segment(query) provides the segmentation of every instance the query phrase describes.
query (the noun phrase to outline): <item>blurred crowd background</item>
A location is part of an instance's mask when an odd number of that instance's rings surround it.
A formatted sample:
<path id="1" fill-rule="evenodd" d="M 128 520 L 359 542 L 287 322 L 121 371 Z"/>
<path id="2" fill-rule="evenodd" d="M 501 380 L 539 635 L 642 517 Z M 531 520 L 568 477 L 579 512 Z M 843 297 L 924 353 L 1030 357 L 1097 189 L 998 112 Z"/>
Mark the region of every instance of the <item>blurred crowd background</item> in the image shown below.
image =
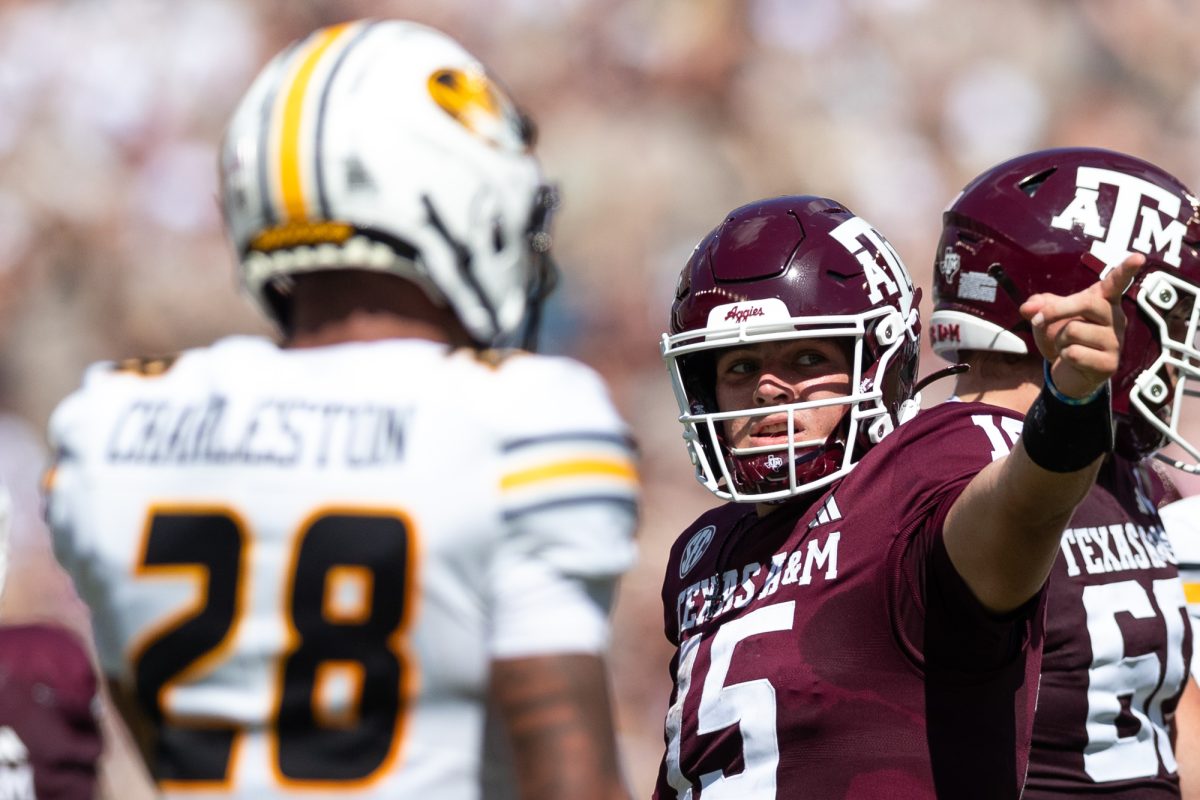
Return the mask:
<path id="1" fill-rule="evenodd" d="M 539 124 L 539 155 L 564 197 L 554 233 L 564 280 L 550 310 L 543 348 L 580 357 L 603 372 L 640 442 L 645 491 L 640 564 L 623 585 L 615 620 L 612 662 L 626 770 L 636 796 L 649 796 L 662 746 L 661 727 L 669 686 L 658 591 L 664 556 L 674 536 L 714 499 L 693 482 L 658 348 L 676 276 L 697 240 L 736 205 L 776 193 L 815 193 L 840 199 L 890 237 L 920 285 L 929 286 L 942 209 L 971 177 L 999 160 L 1033 149 L 1069 144 L 1113 147 L 1154 161 L 1196 188 L 1200 183 L 1200 1 L 1192 0 L 590 0 L 0 0 L 0 409 L 0 469 L 19 494 L 15 569 L 25 573 L 4 605 L 8 617 L 41 613 L 84 619 L 47 558 L 35 483 L 42 466 L 42 432 L 53 405 L 77 386 L 84 366 L 94 360 L 174 352 L 231 332 L 271 333 L 236 289 L 232 256 L 223 238 L 216 199 L 216 149 L 229 113 L 259 67 L 286 43 L 323 24 L 362 16 L 410 18 L 431 24 L 458 38 L 498 73 Z M 923 372 L 943 366 L 926 346 Z M 936 383 L 926 401 L 946 396 Z"/>

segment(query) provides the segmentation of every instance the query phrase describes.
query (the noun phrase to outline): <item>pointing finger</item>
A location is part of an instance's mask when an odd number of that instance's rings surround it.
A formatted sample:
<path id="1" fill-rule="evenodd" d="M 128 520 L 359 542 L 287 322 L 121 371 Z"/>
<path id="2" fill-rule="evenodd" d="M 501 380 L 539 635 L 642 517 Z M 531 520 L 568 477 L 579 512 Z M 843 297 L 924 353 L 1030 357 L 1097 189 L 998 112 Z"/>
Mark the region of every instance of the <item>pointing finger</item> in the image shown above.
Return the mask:
<path id="1" fill-rule="evenodd" d="M 1139 253 L 1131 253 L 1120 264 L 1102 273 L 1102 279 L 1100 283 L 1100 290 L 1105 299 L 1112 303 L 1117 303 L 1133 281 L 1146 262 L 1145 256 Z"/>

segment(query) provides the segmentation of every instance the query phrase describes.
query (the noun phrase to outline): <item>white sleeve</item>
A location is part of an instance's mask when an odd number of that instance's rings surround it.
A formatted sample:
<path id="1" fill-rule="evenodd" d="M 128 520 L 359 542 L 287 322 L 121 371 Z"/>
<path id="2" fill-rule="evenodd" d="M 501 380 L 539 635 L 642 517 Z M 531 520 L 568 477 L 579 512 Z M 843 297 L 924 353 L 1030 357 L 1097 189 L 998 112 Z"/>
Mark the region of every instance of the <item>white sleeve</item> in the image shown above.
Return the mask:
<path id="1" fill-rule="evenodd" d="M 77 594 L 92 611 L 91 626 L 99 660 L 106 674 L 118 675 L 124 667 L 125 660 L 119 637 L 112 628 L 114 621 L 107 615 L 95 612 L 107 596 L 102 583 L 94 568 L 93 542 L 83 535 L 85 526 L 78 524 L 81 516 L 96 512 L 88 507 L 88 457 L 97 447 L 93 412 L 95 399 L 88 388 L 106 383 L 112 371 L 111 363 L 103 363 L 91 366 L 85 376 L 83 387 L 60 404 L 50 417 L 48 437 L 52 453 L 52 463 L 44 481 L 45 513 L 55 557 L 71 578 Z"/>
<path id="2" fill-rule="evenodd" d="M 493 656 L 516 657 L 561 652 L 602 652 L 608 643 L 608 613 L 617 579 L 634 561 L 639 488 L 634 449 L 627 428 L 612 405 L 604 384 L 592 370 L 569 360 L 527 356 L 506 365 L 509 401 L 501 445 L 500 495 L 506 531 L 497 551 L 493 586 L 496 603 L 492 641 Z"/>
<path id="3" fill-rule="evenodd" d="M 1192 496 L 1173 502 L 1159 509 L 1165 532 L 1177 559 L 1180 578 L 1183 583 L 1189 613 L 1194 631 L 1200 631 L 1200 496 Z M 1191 675 L 1200 683 L 1200 652 L 1192 656 Z"/>

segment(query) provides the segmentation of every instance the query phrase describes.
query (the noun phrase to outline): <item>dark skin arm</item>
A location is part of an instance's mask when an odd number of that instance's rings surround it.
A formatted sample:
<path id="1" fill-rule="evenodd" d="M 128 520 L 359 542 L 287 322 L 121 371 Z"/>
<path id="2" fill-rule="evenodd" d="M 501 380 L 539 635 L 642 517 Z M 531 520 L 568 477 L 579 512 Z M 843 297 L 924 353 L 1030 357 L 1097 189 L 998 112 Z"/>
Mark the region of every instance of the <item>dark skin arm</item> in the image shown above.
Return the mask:
<path id="1" fill-rule="evenodd" d="M 619 771 L 606 671 L 603 660 L 596 655 L 570 654 L 493 661 L 490 688 L 491 700 L 510 742 L 521 800 L 629 800 Z"/>
<path id="2" fill-rule="evenodd" d="M 108 690 L 114 706 L 120 714 L 133 738 L 147 768 L 153 771 L 156 736 L 153 726 L 141 710 L 134 695 L 120 682 L 110 676 L 107 681 Z"/>

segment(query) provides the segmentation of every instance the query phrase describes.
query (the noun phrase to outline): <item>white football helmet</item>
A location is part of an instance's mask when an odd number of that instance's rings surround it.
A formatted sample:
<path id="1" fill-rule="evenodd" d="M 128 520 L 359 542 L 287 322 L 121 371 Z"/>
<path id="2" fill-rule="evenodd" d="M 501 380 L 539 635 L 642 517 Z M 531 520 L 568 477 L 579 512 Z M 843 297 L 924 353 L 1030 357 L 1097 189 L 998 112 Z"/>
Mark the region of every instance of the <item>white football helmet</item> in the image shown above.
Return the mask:
<path id="1" fill-rule="evenodd" d="M 532 153 L 533 127 L 486 68 L 452 39 L 429 27 L 402 21 L 356 21 L 320 29 L 286 49 L 266 65 L 242 100 L 227 129 L 221 159 L 223 213 L 239 260 L 242 284 L 284 331 L 289 324 L 288 292 L 291 276 L 308 271 L 358 267 L 395 273 L 415 282 L 439 305 L 450 305 L 469 334 L 482 346 L 509 344 L 528 326 L 555 280 L 546 225 L 556 199 Z"/>

